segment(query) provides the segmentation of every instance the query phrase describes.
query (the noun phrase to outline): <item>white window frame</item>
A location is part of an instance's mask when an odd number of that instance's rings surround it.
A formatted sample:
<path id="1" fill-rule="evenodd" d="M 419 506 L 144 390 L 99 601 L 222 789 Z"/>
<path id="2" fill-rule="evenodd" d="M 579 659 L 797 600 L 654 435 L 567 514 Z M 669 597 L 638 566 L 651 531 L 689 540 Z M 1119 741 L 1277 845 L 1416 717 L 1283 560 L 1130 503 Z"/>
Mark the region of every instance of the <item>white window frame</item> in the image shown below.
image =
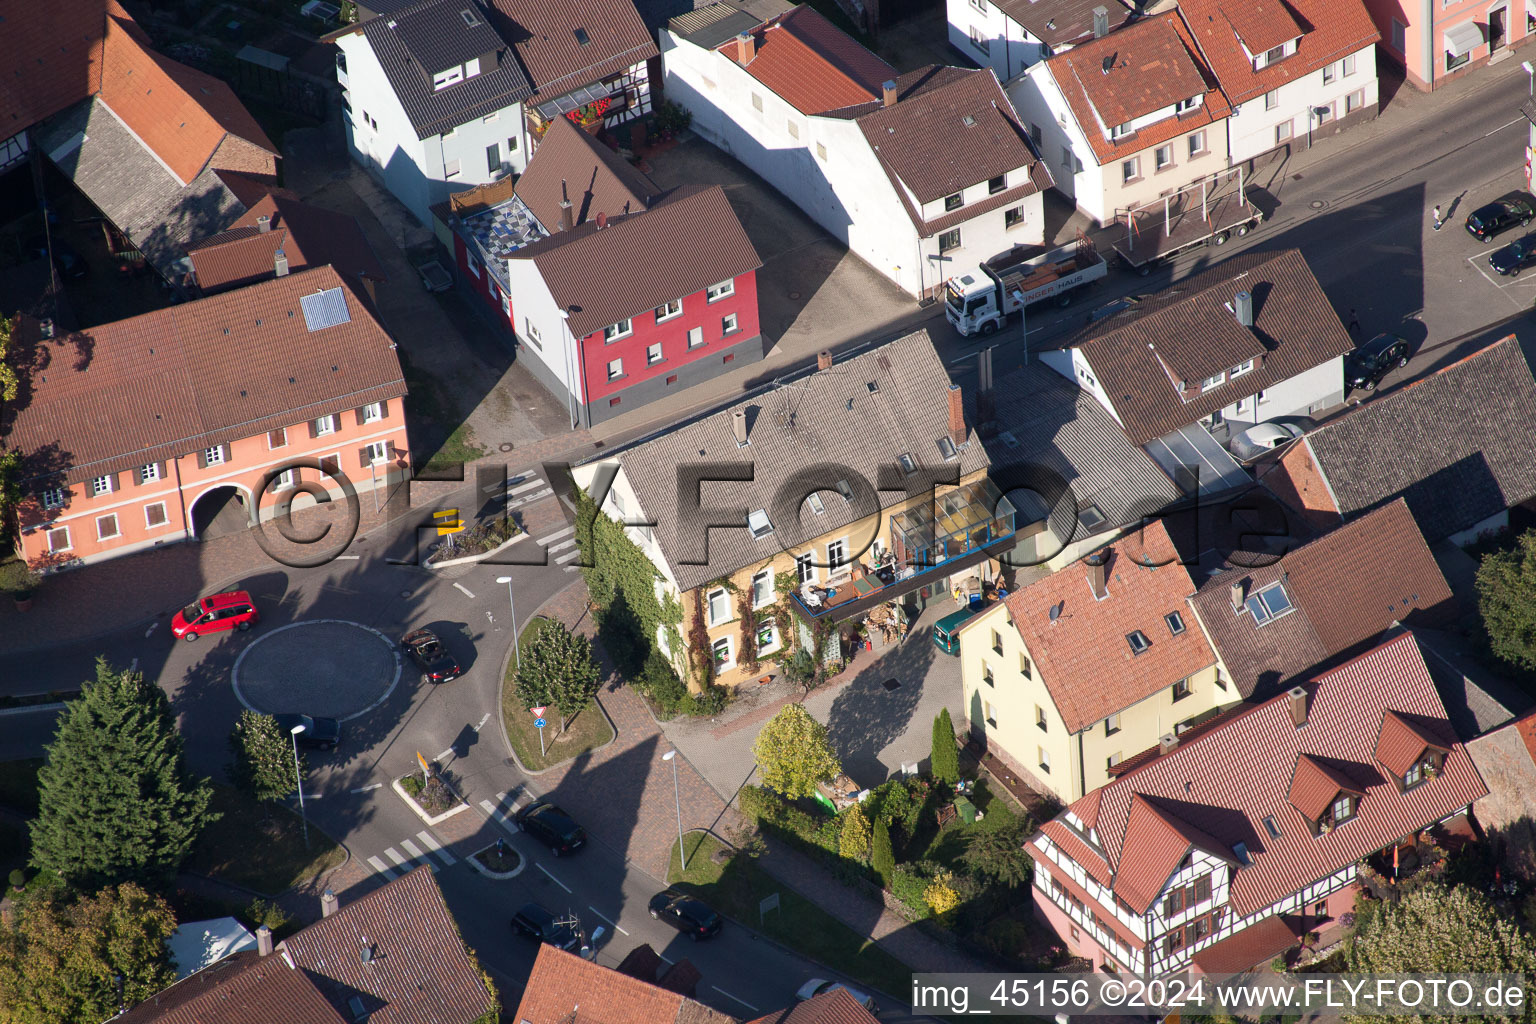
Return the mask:
<path id="1" fill-rule="evenodd" d="M 729 636 L 716 639 L 711 642 L 711 657 L 714 669 L 718 673 L 736 668 L 736 662 L 733 639 Z M 721 644 L 725 645 L 726 656 L 723 660 L 718 657 L 718 650 Z"/>
<path id="2" fill-rule="evenodd" d="M 1331 84 L 1337 76 L 1337 70 L 1334 63 L 1330 63 L 1323 66 L 1321 70 L 1322 84 L 1327 85 Z"/>
<path id="3" fill-rule="evenodd" d="M 1230 369 L 1230 377 L 1235 378 L 1254 370 L 1255 361 L 1252 359 L 1248 359 Z"/>
<path id="4" fill-rule="evenodd" d="M 753 574 L 752 583 L 753 606 L 754 610 L 773 604 L 776 599 L 775 583 L 774 574 L 771 567 Z M 758 600 L 758 578 L 763 578 L 766 582 L 763 592 L 765 596 L 762 600 Z"/>
<path id="5" fill-rule="evenodd" d="M 293 489 L 296 485 L 296 469 L 289 468 L 278 474 L 273 479 L 271 489 L 274 493 L 286 490 Z"/>
<path id="6" fill-rule="evenodd" d="M 92 498 L 108 495 L 114 492 L 115 488 L 111 473 L 93 478 L 91 482 L 91 494 Z"/>
<path id="7" fill-rule="evenodd" d="M 659 324 L 675 318 L 682 314 L 682 299 L 677 299 L 668 302 L 654 310 L 655 322 Z"/>
<path id="8" fill-rule="evenodd" d="M 474 58 L 470 58 L 464 65 L 464 76 L 466 79 L 478 75 L 481 71 L 478 57 Z M 488 116 L 487 120 L 493 120 L 495 115 L 493 111 L 493 114 Z"/>
<path id="9" fill-rule="evenodd" d="M 716 588 L 706 593 L 705 598 L 706 621 L 708 626 L 713 627 L 731 621 L 730 592 L 724 588 Z M 723 611 L 717 616 L 715 609 L 715 600 L 718 596 L 723 602 Z"/>
<path id="10" fill-rule="evenodd" d="M 1155 171 L 1161 171 L 1174 166 L 1174 151 L 1172 143 L 1166 143 L 1154 149 L 1154 161 Z M 1166 159 L 1163 157 L 1166 152 Z"/>
<path id="11" fill-rule="evenodd" d="M 612 381 L 622 378 L 624 374 L 622 358 L 612 360 L 608 361 L 606 369 L 608 381 Z"/>
<path id="12" fill-rule="evenodd" d="M 72 543 L 70 527 L 66 524 L 48 528 L 47 539 L 50 553 L 54 553 L 72 550 Z M 54 543 L 55 535 L 61 532 L 65 535 L 62 546 Z"/>
<path id="13" fill-rule="evenodd" d="M 1129 122 L 1113 126 L 1110 131 L 1110 136 L 1112 140 L 1116 140 L 1132 134 L 1133 130 Z"/>
<path id="14" fill-rule="evenodd" d="M 759 625 L 757 633 L 758 651 L 759 655 L 767 654 L 778 650 L 781 645 L 778 628 L 772 620 L 768 620 Z M 771 642 L 763 643 L 763 637 L 766 632 Z"/>
<path id="15" fill-rule="evenodd" d="M 748 514 L 748 526 L 749 532 L 756 540 L 774 533 L 774 528 L 772 522 L 765 509 L 756 509 Z"/>
<path id="16" fill-rule="evenodd" d="M 203 456 L 206 467 L 210 467 L 222 465 L 226 463 L 224 445 L 217 445 L 204 449 Z"/>
<path id="17" fill-rule="evenodd" d="M 444 71 L 435 73 L 433 77 L 433 91 L 439 91 L 465 79 L 463 65 L 459 65 Z"/>
<path id="18" fill-rule="evenodd" d="M 1264 109 L 1267 111 L 1278 109 L 1279 105 L 1279 89 L 1270 90 L 1264 94 Z"/>
<path id="19" fill-rule="evenodd" d="M 150 463 L 142 466 L 137 470 L 138 477 L 140 485 L 157 482 L 161 479 L 160 467 L 158 463 Z"/>
<path id="20" fill-rule="evenodd" d="M 616 323 L 603 328 L 604 342 L 610 342 L 633 335 L 633 325 L 632 318 L 626 318 Z"/>
<path id="21" fill-rule="evenodd" d="M 803 554 L 793 556 L 797 578 L 801 583 L 814 583 L 818 581 L 818 568 L 815 562 L 814 552 L 808 552 Z"/>
<path id="22" fill-rule="evenodd" d="M 689 349 L 700 347 L 704 344 L 704 340 L 701 326 L 696 326 L 689 329 L 687 336 Z"/>
<path id="23" fill-rule="evenodd" d="M 646 352 L 646 358 L 648 366 L 656 365 L 664 361 L 664 354 L 661 342 L 655 342 L 648 346 Z"/>
<path id="24" fill-rule="evenodd" d="M 322 437 L 331 435 L 338 432 L 337 419 L 334 413 L 320 417 L 313 421 L 317 437 Z"/>
<path id="25" fill-rule="evenodd" d="M 362 423 L 366 425 L 380 421 L 384 418 L 383 409 L 383 403 L 379 402 L 375 402 L 362 407 Z"/>
<path id="26" fill-rule="evenodd" d="M 1201 392 L 1209 391 L 1221 386 L 1226 382 L 1227 376 L 1226 371 L 1222 371 L 1201 381 Z"/>
<path id="27" fill-rule="evenodd" d="M 288 443 L 286 429 L 286 427 L 278 427 L 267 432 L 267 446 L 269 451 L 287 447 Z M 281 443 L 273 445 L 273 433 L 281 434 Z"/>
<path id="28" fill-rule="evenodd" d="M 43 488 L 40 499 L 42 506 L 45 510 L 52 510 L 62 508 L 66 502 L 68 490 L 62 487 Z"/>
<path id="29" fill-rule="evenodd" d="M 735 311 L 722 316 L 722 335 L 730 335 L 740 331 L 738 314 Z"/>
<path id="30" fill-rule="evenodd" d="M 1344 57 L 1340 62 L 1341 68 L 1341 77 L 1348 77 L 1354 74 L 1357 69 L 1357 55 L 1351 54 Z"/>
<path id="31" fill-rule="evenodd" d="M 1294 136 L 1293 127 L 1293 119 L 1289 119 L 1276 125 L 1276 146 L 1291 141 Z"/>
<path id="32" fill-rule="evenodd" d="M 734 279 L 728 279 L 709 286 L 706 290 L 706 299 L 709 304 L 734 295 Z"/>
<path id="33" fill-rule="evenodd" d="M 169 524 L 166 502 L 161 501 L 147 504 L 144 507 L 146 529 L 155 529 L 164 527 Z M 158 524 L 150 521 L 150 510 L 158 507 L 161 511 L 161 520 Z"/>
<path id="34" fill-rule="evenodd" d="M 458 177 L 462 171 L 462 164 L 460 159 L 457 158 L 445 161 L 444 168 L 444 175 L 445 179 L 450 179 Z"/>
<path id="35" fill-rule="evenodd" d="M 117 513 L 113 512 L 96 517 L 95 523 L 98 541 L 106 541 L 120 538 L 122 534 L 121 524 Z M 107 520 L 111 520 L 113 532 L 109 534 L 102 533 L 103 525 Z"/>
<path id="36" fill-rule="evenodd" d="M 828 542 L 826 546 L 827 557 L 826 562 L 829 574 L 835 574 L 848 563 L 848 539 L 847 537 Z M 837 557 L 833 556 L 834 548 L 837 552 Z"/>
<path id="37" fill-rule="evenodd" d="M 1188 153 L 1190 160 L 1206 154 L 1207 150 L 1206 140 L 1207 134 L 1205 130 L 1192 133 L 1188 138 Z"/>
<path id="38" fill-rule="evenodd" d="M 1122 184 L 1127 184 L 1140 179 L 1140 164 L 1138 155 L 1122 161 Z"/>
<path id="39" fill-rule="evenodd" d="M 374 441 L 364 446 L 364 450 L 367 452 L 368 460 L 364 465 L 368 466 L 376 466 L 389 461 L 389 441 Z"/>
<path id="40" fill-rule="evenodd" d="M 939 234 L 937 242 L 939 254 L 957 250 L 963 247 L 963 239 L 961 228 L 956 227 Z"/>

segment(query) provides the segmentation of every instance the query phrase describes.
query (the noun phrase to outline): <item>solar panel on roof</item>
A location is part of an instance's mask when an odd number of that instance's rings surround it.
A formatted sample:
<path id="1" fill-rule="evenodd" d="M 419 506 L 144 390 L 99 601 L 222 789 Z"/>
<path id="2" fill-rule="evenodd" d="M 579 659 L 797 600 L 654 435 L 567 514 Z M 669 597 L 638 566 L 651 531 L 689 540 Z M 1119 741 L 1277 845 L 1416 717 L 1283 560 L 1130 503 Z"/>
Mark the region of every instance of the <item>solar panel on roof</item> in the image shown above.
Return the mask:
<path id="1" fill-rule="evenodd" d="M 301 304 L 307 327 L 310 332 L 345 323 L 350 322 L 350 314 L 345 299 L 342 288 L 336 287 L 301 297 Z"/>

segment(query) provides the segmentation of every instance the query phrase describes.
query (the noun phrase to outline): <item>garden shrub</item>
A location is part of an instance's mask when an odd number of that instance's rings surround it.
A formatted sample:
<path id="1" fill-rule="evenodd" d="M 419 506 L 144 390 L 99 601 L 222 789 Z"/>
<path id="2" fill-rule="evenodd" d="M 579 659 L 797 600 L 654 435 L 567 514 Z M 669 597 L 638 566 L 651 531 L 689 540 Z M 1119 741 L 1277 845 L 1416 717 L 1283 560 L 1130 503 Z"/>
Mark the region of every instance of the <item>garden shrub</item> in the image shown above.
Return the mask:
<path id="1" fill-rule="evenodd" d="M 683 710 L 689 702 L 687 687 L 678 676 L 667 659 L 660 651 L 653 648 L 646 660 L 641 674 L 633 683 L 634 687 L 651 700 L 659 710 L 666 714 L 675 714 Z"/>
<path id="2" fill-rule="evenodd" d="M 892 877 L 890 887 L 892 894 L 918 918 L 930 917 L 931 912 L 924 898 L 924 893 L 929 883 L 929 879 L 921 873 L 916 865 L 901 864 L 896 867 Z"/>
<path id="3" fill-rule="evenodd" d="M 687 714 L 700 717 L 708 717 L 718 714 L 730 704 L 730 694 L 722 687 L 707 684 L 698 694 L 691 694 L 686 697 L 682 709 Z"/>
<path id="4" fill-rule="evenodd" d="M 1013 960 L 1021 960 L 1030 940 L 1031 934 L 1030 929 L 1022 922 L 1016 919 L 1006 917 L 995 920 L 985 927 L 979 939 L 980 944 L 989 951 L 1003 958 Z"/>

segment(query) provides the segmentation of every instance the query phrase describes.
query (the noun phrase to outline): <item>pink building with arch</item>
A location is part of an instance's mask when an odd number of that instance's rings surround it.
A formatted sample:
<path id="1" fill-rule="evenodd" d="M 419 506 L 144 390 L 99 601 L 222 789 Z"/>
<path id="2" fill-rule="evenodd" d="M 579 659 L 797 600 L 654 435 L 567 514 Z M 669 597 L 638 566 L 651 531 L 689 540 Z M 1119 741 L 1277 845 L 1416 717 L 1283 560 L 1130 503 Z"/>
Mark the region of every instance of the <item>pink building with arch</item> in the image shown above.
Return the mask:
<path id="1" fill-rule="evenodd" d="M 403 404 L 406 388 L 394 344 L 365 302 L 328 265 L 98 327 L 54 336 L 47 324 L 22 316 L 14 330 L 24 369 L 20 396 L 0 421 L 0 440 L 24 453 L 18 553 L 38 567 L 86 564 L 150 547 L 200 537 L 220 510 L 236 522 L 270 518 L 283 491 L 316 484 L 338 497 L 342 475 L 361 493 L 397 482 L 407 470 L 407 435 Z"/>

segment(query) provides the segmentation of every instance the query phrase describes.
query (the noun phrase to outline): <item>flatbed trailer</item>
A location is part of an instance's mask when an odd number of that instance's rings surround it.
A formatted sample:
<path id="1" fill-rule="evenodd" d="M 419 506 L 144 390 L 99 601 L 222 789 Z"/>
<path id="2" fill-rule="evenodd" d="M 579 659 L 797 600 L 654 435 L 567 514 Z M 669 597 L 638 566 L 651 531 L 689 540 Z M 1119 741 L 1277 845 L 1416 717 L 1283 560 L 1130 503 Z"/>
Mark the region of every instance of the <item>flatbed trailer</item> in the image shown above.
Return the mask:
<path id="1" fill-rule="evenodd" d="M 1144 276 L 1159 264 L 1171 261 L 1197 248 L 1223 245 L 1234 236 L 1242 236 L 1257 228 L 1264 218 L 1263 212 L 1250 201 L 1242 166 L 1233 171 L 1211 176 L 1154 201 L 1131 208 L 1117 219 L 1125 225 L 1124 237 L 1113 246 L 1124 264 Z"/>

